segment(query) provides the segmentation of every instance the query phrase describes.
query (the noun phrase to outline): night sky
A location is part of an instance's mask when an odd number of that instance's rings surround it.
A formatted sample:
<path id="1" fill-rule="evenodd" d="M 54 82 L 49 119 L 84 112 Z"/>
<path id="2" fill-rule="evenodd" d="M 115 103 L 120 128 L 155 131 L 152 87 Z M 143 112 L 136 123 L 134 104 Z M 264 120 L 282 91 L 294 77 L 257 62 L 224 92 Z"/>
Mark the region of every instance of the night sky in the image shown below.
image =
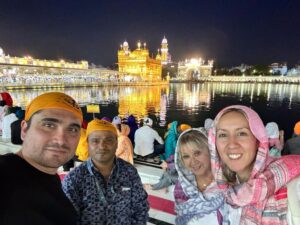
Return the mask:
<path id="1" fill-rule="evenodd" d="M 192 57 L 201 57 L 205 59 L 214 59 L 218 66 L 234 66 L 242 63 L 251 64 L 269 64 L 275 62 L 287 62 L 289 67 L 294 66 L 300 59 L 300 0 L 221 0 L 217 1 L 207 0 L 113 0 L 19 0 L 0 0 L 0 45 L 6 53 L 12 56 L 21 56 L 30 55 L 35 58 L 46 59 L 63 59 L 75 61 L 84 59 L 97 65 L 110 66 L 117 62 L 117 51 L 121 43 L 127 39 L 132 50 L 136 48 L 137 41 L 146 42 L 152 53 L 156 54 L 164 34 L 168 40 L 170 52 L 174 61 L 182 60 Z"/>

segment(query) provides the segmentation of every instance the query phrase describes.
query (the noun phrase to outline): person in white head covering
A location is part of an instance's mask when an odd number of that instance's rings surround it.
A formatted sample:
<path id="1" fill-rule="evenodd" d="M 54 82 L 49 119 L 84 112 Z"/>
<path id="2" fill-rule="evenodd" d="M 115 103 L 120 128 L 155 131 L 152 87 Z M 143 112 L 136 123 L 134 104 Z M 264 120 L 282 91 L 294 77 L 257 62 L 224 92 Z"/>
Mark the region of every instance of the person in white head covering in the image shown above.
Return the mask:
<path id="1" fill-rule="evenodd" d="M 119 116 L 115 116 L 112 121 L 112 124 L 117 125 L 121 124 L 121 118 Z"/>
<path id="2" fill-rule="evenodd" d="M 283 131 L 279 131 L 279 129 L 277 123 L 273 122 L 268 122 L 270 123 L 267 123 L 265 128 L 266 130 L 267 135 L 269 139 L 269 146 L 270 150 L 269 151 L 270 155 L 275 157 L 279 157 L 281 156 L 281 152 L 283 148 Z"/>
<path id="3" fill-rule="evenodd" d="M 155 156 L 161 153 L 162 152 L 155 151 L 154 144 L 155 140 L 161 145 L 165 144 L 164 143 L 163 139 L 159 136 L 158 132 L 152 128 L 153 122 L 153 120 L 145 116 L 144 121 L 144 125 L 138 129 L 136 130 L 135 134 L 134 143 L 135 141 L 134 153 L 139 156 L 145 157 L 150 155 L 154 157 Z M 155 149 L 159 149 L 161 148 L 157 148 Z"/>
<path id="4" fill-rule="evenodd" d="M 207 118 L 206 120 L 205 118 L 204 127 L 206 131 L 207 133 L 208 131 L 213 125 L 213 120 L 211 118 Z"/>

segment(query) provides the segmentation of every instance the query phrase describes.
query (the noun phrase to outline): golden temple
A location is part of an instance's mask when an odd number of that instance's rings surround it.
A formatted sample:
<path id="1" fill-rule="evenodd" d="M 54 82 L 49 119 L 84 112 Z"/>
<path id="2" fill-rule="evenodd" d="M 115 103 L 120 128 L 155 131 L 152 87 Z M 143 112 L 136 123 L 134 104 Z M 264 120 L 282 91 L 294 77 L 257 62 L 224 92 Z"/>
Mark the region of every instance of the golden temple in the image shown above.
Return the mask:
<path id="1" fill-rule="evenodd" d="M 118 51 L 118 62 L 119 72 L 124 74 L 128 74 L 131 78 L 129 79 L 136 81 L 140 80 L 141 81 L 158 81 L 162 80 L 162 64 L 166 64 L 168 59 L 168 50 L 167 46 L 168 46 L 166 37 L 162 42 L 162 47 L 160 51 L 159 49 L 155 58 L 150 57 L 149 50 L 146 46 L 145 42 L 142 47 L 140 40 L 137 44 L 137 49 L 133 51 L 130 50 L 128 42 L 126 41 L 121 45 Z M 161 50 L 161 55 L 160 53 Z"/>

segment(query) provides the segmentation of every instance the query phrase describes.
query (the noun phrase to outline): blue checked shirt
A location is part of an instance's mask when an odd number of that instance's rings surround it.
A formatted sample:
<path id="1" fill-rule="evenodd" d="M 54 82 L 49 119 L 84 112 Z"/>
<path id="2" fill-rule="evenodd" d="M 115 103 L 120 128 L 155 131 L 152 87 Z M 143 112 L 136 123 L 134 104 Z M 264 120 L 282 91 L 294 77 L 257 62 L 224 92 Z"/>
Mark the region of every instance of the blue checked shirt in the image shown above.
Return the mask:
<path id="1" fill-rule="evenodd" d="M 114 167 L 107 183 L 107 185 L 102 175 L 97 170 L 93 164 L 93 163 L 90 157 L 88 160 L 70 172 L 65 178 L 63 182 L 63 189 L 75 208 L 78 215 L 77 224 L 84 225 L 144 225 L 147 223 L 149 206 L 147 200 L 147 194 L 144 189 L 136 169 L 130 164 L 121 159 L 116 158 Z"/>

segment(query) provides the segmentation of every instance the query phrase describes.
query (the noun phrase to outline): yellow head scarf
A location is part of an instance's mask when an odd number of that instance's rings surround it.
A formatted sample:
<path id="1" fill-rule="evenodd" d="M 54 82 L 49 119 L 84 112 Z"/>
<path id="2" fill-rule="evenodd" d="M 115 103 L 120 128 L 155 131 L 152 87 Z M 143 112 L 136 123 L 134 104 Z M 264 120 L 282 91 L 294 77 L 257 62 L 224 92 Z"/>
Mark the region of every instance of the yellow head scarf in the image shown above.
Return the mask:
<path id="1" fill-rule="evenodd" d="M 46 109 L 63 109 L 68 111 L 72 113 L 82 121 L 83 120 L 83 116 L 80 108 L 76 102 L 73 98 L 63 93 L 57 92 L 50 92 L 41 95 L 32 100 L 28 106 L 26 107 L 25 116 L 25 120 L 28 121 L 31 117 L 32 115 L 38 111 Z"/>
<path id="2" fill-rule="evenodd" d="M 190 125 L 186 124 L 181 124 L 179 127 L 182 132 L 184 131 L 192 128 Z"/>
<path id="3" fill-rule="evenodd" d="M 95 119 L 91 121 L 88 124 L 86 133 L 86 137 L 88 137 L 91 132 L 99 130 L 100 131 L 109 131 L 113 132 L 117 137 L 118 135 L 118 133 L 116 128 L 113 124 L 109 122 L 104 120 Z"/>
<path id="4" fill-rule="evenodd" d="M 75 153 L 81 161 L 83 161 L 87 160 L 87 159 L 89 155 L 88 150 L 88 146 L 86 138 L 86 129 L 81 128 L 81 134 L 80 138 L 76 151 L 76 153 Z"/>

